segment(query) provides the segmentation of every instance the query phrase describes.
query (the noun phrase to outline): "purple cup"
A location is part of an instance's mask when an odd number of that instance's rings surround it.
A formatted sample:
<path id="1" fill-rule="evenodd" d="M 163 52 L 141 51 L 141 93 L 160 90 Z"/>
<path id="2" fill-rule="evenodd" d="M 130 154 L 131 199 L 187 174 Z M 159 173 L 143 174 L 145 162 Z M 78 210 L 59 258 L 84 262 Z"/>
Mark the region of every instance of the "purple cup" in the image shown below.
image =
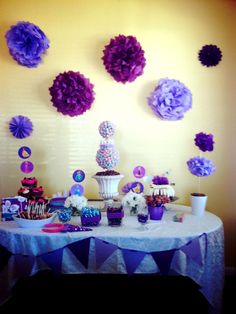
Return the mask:
<path id="1" fill-rule="evenodd" d="M 150 215 L 150 219 L 153 220 L 161 220 L 163 215 L 164 209 L 162 205 L 161 206 L 155 207 L 148 206 L 148 210 Z"/>

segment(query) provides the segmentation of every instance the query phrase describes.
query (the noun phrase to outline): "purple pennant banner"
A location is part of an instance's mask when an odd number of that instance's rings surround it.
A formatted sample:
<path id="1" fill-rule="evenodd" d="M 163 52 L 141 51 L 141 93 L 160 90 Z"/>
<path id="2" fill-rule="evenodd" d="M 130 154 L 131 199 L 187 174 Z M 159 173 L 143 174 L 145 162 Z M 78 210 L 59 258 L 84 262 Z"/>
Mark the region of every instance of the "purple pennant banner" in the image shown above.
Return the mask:
<path id="1" fill-rule="evenodd" d="M 106 242 L 102 240 L 95 238 L 95 245 L 96 267 L 97 269 L 100 268 L 103 263 L 115 252 L 118 248 L 117 246 L 111 243 Z"/>
<path id="2" fill-rule="evenodd" d="M 180 248 L 186 255 L 197 263 L 201 266 L 203 264 L 202 261 L 201 250 L 199 241 L 199 237 L 193 240 Z"/>
<path id="3" fill-rule="evenodd" d="M 121 249 L 123 254 L 124 262 L 125 260 L 126 269 L 128 274 L 131 275 L 135 272 L 136 269 L 139 265 L 145 256 L 146 254 L 146 252 L 132 250 L 126 249 Z"/>
<path id="4" fill-rule="evenodd" d="M 63 253 L 63 249 L 65 248 L 61 248 L 54 251 L 41 255 L 41 257 L 44 261 L 54 272 L 59 274 L 61 271 L 62 259 Z"/>
<path id="5" fill-rule="evenodd" d="M 89 251 L 90 247 L 90 239 L 91 239 L 90 237 L 83 240 L 80 240 L 76 242 L 69 244 L 68 247 L 76 257 L 83 265 L 86 268 L 88 268 Z"/>
<path id="6" fill-rule="evenodd" d="M 169 250 L 157 252 L 151 252 L 151 254 L 154 260 L 159 268 L 162 275 L 168 275 L 169 270 L 171 265 L 172 260 L 175 253 L 176 249 L 172 249 L 174 250 Z"/>

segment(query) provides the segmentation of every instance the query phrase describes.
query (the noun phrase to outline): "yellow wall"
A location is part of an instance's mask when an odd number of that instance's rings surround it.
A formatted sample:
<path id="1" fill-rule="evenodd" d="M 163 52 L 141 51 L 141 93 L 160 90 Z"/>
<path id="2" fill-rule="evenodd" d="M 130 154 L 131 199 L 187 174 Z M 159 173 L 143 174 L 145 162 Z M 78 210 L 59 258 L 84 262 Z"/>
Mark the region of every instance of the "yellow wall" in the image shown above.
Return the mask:
<path id="1" fill-rule="evenodd" d="M 0 0 L 0 105 L 1 175 L 0 186 L 1 196 L 15 195 L 19 187 L 23 176 L 19 169 L 21 161 L 17 156 L 18 148 L 23 145 L 29 145 L 34 153 L 30 159 L 35 165 L 34 175 L 44 187 L 49 198 L 55 192 L 69 189 L 73 182 L 71 175 L 75 169 L 80 168 L 86 170 L 86 179 L 84 185 L 87 197 L 98 197 L 97 183 L 90 177 L 96 172 L 101 170 L 96 163 L 95 156 L 101 138 L 98 132 L 98 124 L 104 120 L 111 120 L 118 126 L 114 139 L 121 158 L 118 170 L 126 176 L 122 183 L 133 180 L 132 170 L 135 165 L 144 165 L 149 174 L 161 174 L 167 170 L 171 170 L 170 180 L 176 183 L 176 194 L 180 197 L 179 202 L 189 204 L 189 193 L 197 190 L 197 179 L 188 172 L 185 161 L 200 153 L 193 143 L 194 135 L 201 131 L 214 134 L 215 150 L 211 153 L 204 153 L 217 165 L 217 172 L 210 177 L 201 179 L 202 192 L 208 193 L 208 210 L 218 215 L 223 219 L 225 228 L 227 266 L 236 266 L 236 191 L 235 187 L 236 159 L 235 123 L 236 118 L 235 87 L 236 59 L 236 1 L 228 0 L 175 0 L 47 0 Z M 89 78 L 95 86 L 96 98 L 91 110 L 81 116 L 70 118 L 56 112 L 50 101 L 48 89 L 57 74 L 67 70 L 79 71 Z M 143 75 L 132 83 L 123 84 L 115 82 L 106 71 L 101 60 L 103 49 L 110 39 L 119 34 L 136 36 L 145 51 L 147 62 Z M 9 55 L 4 36 L 9 27 L 19 21 L 29 21 L 39 26 L 50 40 L 50 47 L 43 59 L 43 63 L 37 69 L 31 69 L 18 65 Z M 159 120 L 148 107 L 146 99 L 157 83 L 163 77 L 178 79 L 191 89 L 193 96 L 193 108 L 186 113 L 184 120 L 175 122 Z M 34 130 L 31 137 L 21 140 L 13 138 L 8 129 L 8 124 L 13 115 L 27 115 L 34 123 Z M 223 59 L 217 67 L 207 68 L 202 66 L 197 58 L 198 51 L 204 44 L 215 44 L 220 47 L 223 53 Z"/>

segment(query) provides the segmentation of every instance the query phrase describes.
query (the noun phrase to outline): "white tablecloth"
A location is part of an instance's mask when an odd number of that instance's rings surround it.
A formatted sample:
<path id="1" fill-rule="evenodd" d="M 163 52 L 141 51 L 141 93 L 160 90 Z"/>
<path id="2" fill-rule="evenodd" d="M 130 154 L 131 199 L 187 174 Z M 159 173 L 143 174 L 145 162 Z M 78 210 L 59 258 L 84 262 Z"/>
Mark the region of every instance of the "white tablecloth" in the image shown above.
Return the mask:
<path id="1" fill-rule="evenodd" d="M 199 217 L 191 215 L 189 207 L 179 205 L 169 204 L 161 221 L 149 221 L 143 229 L 138 222 L 136 216 L 131 216 L 127 213 L 123 219 L 122 225 L 118 227 L 113 227 L 109 226 L 104 212 L 99 226 L 88 232 L 47 234 L 38 229 L 26 229 L 18 228 L 15 222 L 2 222 L 0 225 L 0 244 L 9 250 L 13 254 L 9 260 L 7 269 L 0 274 L 0 290 L 2 286 L 2 299 L 4 299 L 4 293 L 7 295 L 19 276 L 13 268 L 19 267 L 19 255 L 25 255 L 24 262 L 28 259 L 34 258 L 33 265 L 30 270 L 31 275 L 42 269 L 49 268 L 39 256 L 43 254 L 64 247 L 62 266 L 61 272 L 73 274 L 82 273 L 127 273 L 126 267 L 121 250 L 118 250 L 108 258 L 102 266 L 98 269 L 96 267 L 94 238 L 106 241 L 115 245 L 122 249 L 131 249 L 144 252 L 157 252 L 180 248 L 190 241 L 199 237 L 199 241 L 203 263 L 200 265 L 195 262 L 180 250 L 176 251 L 171 264 L 170 273 L 177 273 L 191 278 L 201 286 L 201 291 L 212 306 L 214 313 L 220 312 L 224 273 L 224 244 L 223 225 L 221 220 L 217 216 L 207 211 L 203 217 Z M 87 238 L 91 237 L 88 269 L 84 267 L 67 247 L 68 244 Z M 156 273 L 160 271 L 151 254 L 147 254 L 135 271 L 135 273 Z M 185 211 L 184 223 L 174 222 L 173 219 L 174 213 L 179 210 Z M 80 223 L 79 217 L 74 217 L 73 223 Z"/>

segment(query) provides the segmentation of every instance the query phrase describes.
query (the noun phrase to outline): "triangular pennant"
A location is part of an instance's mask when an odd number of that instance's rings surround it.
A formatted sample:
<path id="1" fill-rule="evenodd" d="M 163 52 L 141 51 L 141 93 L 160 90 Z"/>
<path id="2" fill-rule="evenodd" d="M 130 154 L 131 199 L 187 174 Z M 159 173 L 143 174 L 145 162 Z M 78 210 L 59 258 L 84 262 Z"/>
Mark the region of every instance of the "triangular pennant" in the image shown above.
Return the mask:
<path id="1" fill-rule="evenodd" d="M 63 248 L 61 248 L 54 251 L 41 255 L 41 257 L 44 261 L 54 272 L 59 274 L 61 271 L 62 260 L 63 252 Z"/>
<path id="2" fill-rule="evenodd" d="M 16 276 L 21 275 L 21 277 L 24 276 L 29 276 L 31 273 L 35 260 L 35 256 L 29 255 L 25 255 L 18 254 L 14 255 L 14 263 L 15 261 L 14 267 L 14 271 Z"/>
<path id="3" fill-rule="evenodd" d="M 87 238 L 86 239 L 77 241 L 68 245 L 68 247 L 80 262 L 82 263 L 85 268 L 88 268 L 89 251 L 90 245 L 90 241 L 91 237 Z"/>
<path id="4" fill-rule="evenodd" d="M 146 254 L 146 252 L 130 250 L 128 249 L 121 249 L 123 254 L 123 257 L 125 262 L 127 273 L 130 275 L 134 273 L 136 269 L 139 265 L 145 256 Z"/>
<path id="5" fill-rule="evenodd" d="M 177 249 L 172 249 L 174 250 L 169 250 L 157 252 L 152 252 L 151 254 L 154 260 L 159 268 L 162 275 L 167 275 L 169 271 L 170 267 L 174 254 L 176 250 Z"/>
<path id="6" fill-rule="evenodd" d="M 111 243 L 108 243 L 99 239 L 95 238 L 95 245 L 96 263 L 96 268 L 100 268 L 100 267 L 110 255 L 112 255 L 114 251 L 118 249 L 119 248 L 115 245 Z"/>
<path id="7" fill-rule="evenodd" d="M 200 265 L 202 265 L 202 261 L 201 250 L 199 241 L 199 237 L 196 238 L 180 248 L 185 254 L 193 260 Z"/>
<path id="8" fill-rule="evenodd" d="M 8 262 L 8 260 L 12 254 L 4 247 L 0 245 L 0 272 L 4 269 Z"/>

